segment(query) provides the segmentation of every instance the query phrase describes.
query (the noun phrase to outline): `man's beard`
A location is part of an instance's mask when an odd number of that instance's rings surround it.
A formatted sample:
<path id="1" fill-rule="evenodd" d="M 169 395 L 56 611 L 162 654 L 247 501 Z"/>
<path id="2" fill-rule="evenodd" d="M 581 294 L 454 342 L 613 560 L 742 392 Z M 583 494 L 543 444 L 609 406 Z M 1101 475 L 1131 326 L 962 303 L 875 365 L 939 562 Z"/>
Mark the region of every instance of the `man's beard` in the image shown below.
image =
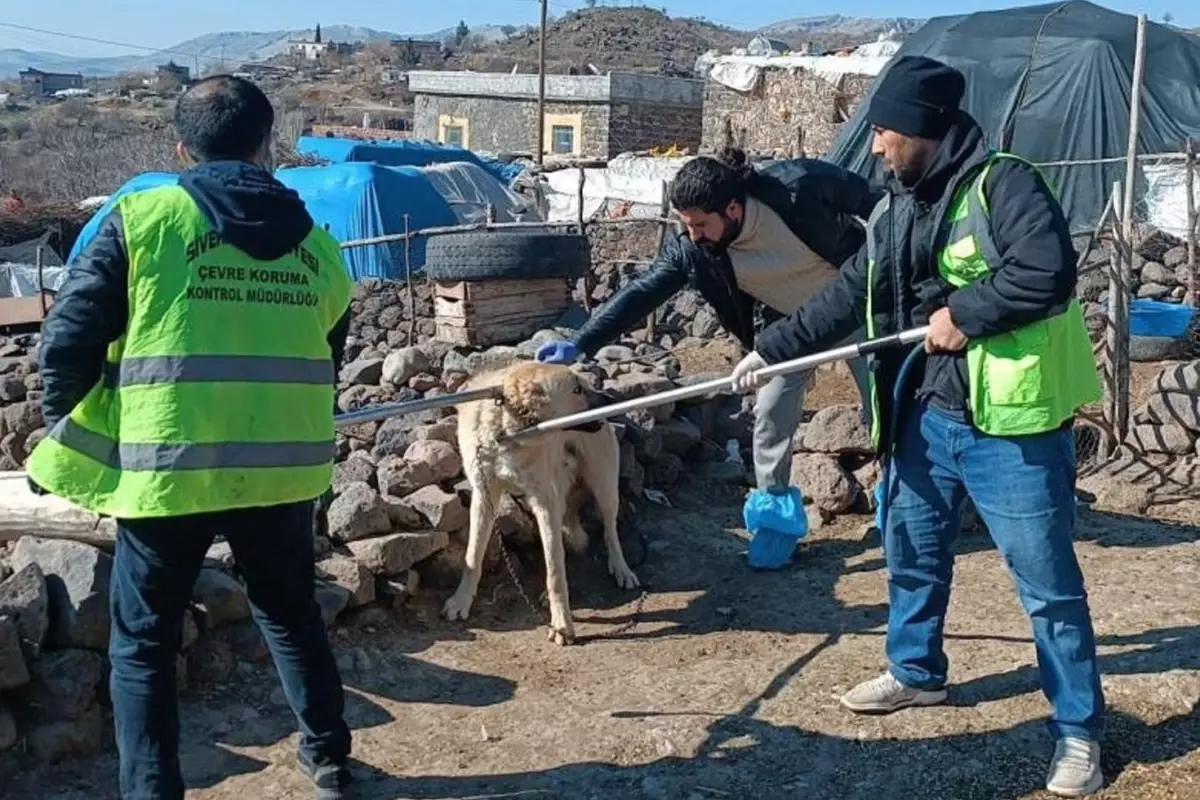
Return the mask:
<path id="1" fill-rule="evenodd" d="M 731 218 L 721 213 L 721 218 L 723 222 L 723 230 L 720 238 L 716 242 L 705 240 L 700 243 L 701 247 L 715 253 L 722 253 L 727 250 L 729 246 L 740 235 L 742 228 L 742 223 Z"/>

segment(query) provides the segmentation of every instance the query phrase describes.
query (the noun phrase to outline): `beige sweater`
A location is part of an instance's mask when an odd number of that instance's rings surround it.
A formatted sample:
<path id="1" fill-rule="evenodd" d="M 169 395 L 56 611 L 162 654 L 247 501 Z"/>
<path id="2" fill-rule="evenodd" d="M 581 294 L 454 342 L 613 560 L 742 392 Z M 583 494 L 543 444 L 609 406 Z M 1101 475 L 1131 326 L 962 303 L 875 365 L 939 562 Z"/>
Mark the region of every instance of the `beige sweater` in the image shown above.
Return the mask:
<path id="1" fill-rule="evenodd" d="M 784 314 L 791 314 L 836 275 L 837 268 L 821 258 L 792 233 L 784 221 L 767 205 L 751 197 L 747 198 L 744 223 L 741 233 L 728 247 L 728 252 L 739 288 L 758 300 Z"/>

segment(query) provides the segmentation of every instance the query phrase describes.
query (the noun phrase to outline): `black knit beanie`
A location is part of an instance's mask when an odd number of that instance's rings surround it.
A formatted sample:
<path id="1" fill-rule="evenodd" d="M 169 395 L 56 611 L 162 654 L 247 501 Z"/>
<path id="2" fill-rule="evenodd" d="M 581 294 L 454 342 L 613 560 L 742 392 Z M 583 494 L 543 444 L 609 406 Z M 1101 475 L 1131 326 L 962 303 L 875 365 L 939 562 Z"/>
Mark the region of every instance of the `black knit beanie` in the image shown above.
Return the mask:
<path id="1" fill-rule="evenodd" d="M 869 105 L 867 117 L 870 125 L 913 137 L 939 139 L 946 135 L 954 120 L 965 90 L 965 77 L 960 71 L 938 61 L 920 56 L 905 56 L 896 60 L 881 79 Z"/>

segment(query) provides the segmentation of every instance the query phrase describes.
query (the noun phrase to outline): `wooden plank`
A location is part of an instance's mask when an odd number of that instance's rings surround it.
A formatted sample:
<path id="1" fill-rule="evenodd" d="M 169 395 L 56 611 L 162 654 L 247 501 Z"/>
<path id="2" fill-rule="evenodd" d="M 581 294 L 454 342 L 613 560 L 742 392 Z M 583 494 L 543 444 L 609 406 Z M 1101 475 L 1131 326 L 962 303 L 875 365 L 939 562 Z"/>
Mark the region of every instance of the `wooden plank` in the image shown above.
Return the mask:
<path id="1" fill-rule="evenodd" d="M 34 494 L 28 487 L 26 472 L 0 472 L 0 541 L 12 541 L 27 535 L 50 539 L 62 539 L 80 542 L 111 551 L 115 547 L 116 525 L 115 520 L 100 516 L 55 496 Z"/>
<path id="2" fill-rule="evenodd" d="M 565 292 L 553 297 L 540 296 L 501 298 L 491 300 L 484 304 L 466 305 L 460 302 L 434 297 L 434 318 L 443 318 L 488 319 L 522 313 L 527 314 L 546 313 L 548 309 L 556 309 L 565 310 L 569 304 L 569 298 Z"/>
<path id="3" fill-rule="evenodd" d="M 545 292 L 570 291 L 569 282 L 562 278 L 536 279 L 481 281 L 435 282 L 435 296 L 461 300 L 485 300 L 493 298 L 517 296 Z"/>

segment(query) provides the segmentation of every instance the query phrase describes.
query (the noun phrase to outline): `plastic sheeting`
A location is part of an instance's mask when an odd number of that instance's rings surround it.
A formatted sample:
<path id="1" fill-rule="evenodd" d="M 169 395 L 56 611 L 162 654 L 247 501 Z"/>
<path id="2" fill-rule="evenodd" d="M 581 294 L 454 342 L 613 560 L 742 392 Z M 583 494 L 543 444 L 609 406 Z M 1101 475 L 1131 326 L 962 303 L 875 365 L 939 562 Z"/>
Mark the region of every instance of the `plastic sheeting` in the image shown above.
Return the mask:
<path id="1" fill-rule="evenodd" d="M 740 92 L 749 92 L 755 89 L 764 70 L 773 69 L 801 69 L 810 71 L 830 81 L 836 81 L 844 75 L 878 75 L 890 61 L 891 55 L 867 55 L 856 52 L 850 55 L 838 56 L 778 55 L 766 56 L 740 55 L 724 55 L 702 56 L 697 63 L 698 68 L 712 80 Z"/>
<path id="2" fill-rule="evenodd" d="M 615 206 L 620 206 L 623 216 L 640 217 L 654 217 L 660 213 L 665 183 L 669 183 L 676 173 L 692 157 L 658 158 L 623 154 L 608 162 L 607 168 L 588 168 L 583 170 L 585 178 L 583 215 L 585 219 L 592 219 L 613 211 Z M 549 206 L 548 219 L 552 221 L 577 219 L 579 168 L 569 168 L 546 173 L 545 177 L 548 185 L 547 198 Z"/>
<path id="3" fill-rule="evenodd" d="M 37 295 L 39 286 L 38 270 L 35 266 L 4 262 L 0 258 L 0 298 L 8 298 L 29 297 Z M 41 279 L 41 289 L 53 292 L 57 291 L 65 280 L 67 271 L 65 267 L 56 266 L 54 267 L 43 267 Z"/>
<path id="4" fill-rule="evenodd" d="M 495 221 L 502 222 L 540 220 L 540 215 L 535 207 L 524 198 L 504 186 L 486 170 L 474 164 L 462 162 L 443 164 L 437 164 L 422 168 L 421 172 L 450 207 L 458 221 L 465 224 L 483 222 L 487 220 L 487 208 L 489 204 L 495 209 Z"/>
<path id="5" fill-rule="evenodd" d="M 1153 227 L 1181 239 L 1186 237 L 1188 228 L 1187 209 L 1187 162 L 1175 161 L 1143 165 L 1147 188 L 1144 203 L 1145 220 Z M 1196 208 L 1200 208 L 1200 169 L 1194 169 L 1194 202 Z"/>
<path id="6" fill-rule="evenodd" d="M 281 168 L 276 174 L 280 181 L 298 192 L 317 224 L 326 225 L 337 240 L 346 241 L 404 232 L 404 214 L 410 216 L 410 231 L 427 227 L 457 224 L 457 217 L 429 179 L 420 170 L 410 167 L 391 168 L 369 163 L 346 163 L 317 167 Z M 349 272 L 356 280 L 367 277 L 402 277 L 404 273 L 404 249 L 402 243 L 348 249 L 343 252 Z M 114 193 L 86 224 L 70 253 L 69 264 L 97 233 L 100 223 L 120 197 L 128 193 L 178 183 L 178 174 L 148 173 L 133 178 Z M 413 271 L 419 270 L 424 264 L 424 239 L 415 238 L 410 253 Z"/>
<path id="7" fill-rule="evenodd" d="M 52 236 L 53 231 L 47 231 L 38 238 L 12 245 L 0 247 L 0 263 L 31 265 L 36 265 L 38 261 L 38 251 L 41 250 L 41 262 L 43 267 L 62 266 L 62 261 L 55 250 L 49 245 L 49 241 Z"/>
<path id="8" fill-rule="evenodd" d="M 141 174 L 129 180 L 108 198 L 92 216 L 79 234 L 68 256 L 67 263 L 71 263 L 96 234 L 102 221 L 110 212 L 120 198 L 126 194 L 158 187 L 164 185 L 174 185 L 178 183 L 178 174 L 154 172 Z"/>
<path id="9" fill-rule="evenodd" d="M 1039 163 L 1122 158 L 1126 153 L 1137 19 L 1089 3 L 1075 1 L 932 19 L 904 42 L 895 55 L 925 55 L 961 69 L 968 79 L 964 108 L 982 125 L 992 146 L 1006 149 Z M 1200 139 L 1200 39 L 1156 23 L 1148 23 L 1142 110 L 1138 144 L 1139 153 L 1178 152 L 1188 136 Z M 1124 179 L 1125 164 L 1119 162 L 1044 168 L 1075 230 L 1092 228 L 1103 210 L 1114 182 Z M 828 159 L 868 177 L 880 177 L 881 170 L 870 153 L 870 128 L 865 116 L 873 89 L 841 131 Z M 1144 174 L 1137 195 L 1144 196 Z"/>
<path id="10" fill-rule="evenodd" d="M 454 212 L 419 169 L 411 167 L 387 167 L 371 163 L 345 163 L 316 167 L 298 167 L 278 170 L 279 180 L 299 193 L 317 224 L 328 226 L 330 233 L 340 242 L 403 233 L 405 228 L 404 215 L 408 214 L 410 232 L 430 227 L 458 224 Z M 349 273 L 356 280 L 367 278 L 401 278 L 405 276 L 404 243 L 400 242 L 345 249 L 343 253 Z M 411 241 L 410 258 L 411 269 L 415 273 L 424 265 L 425 239 L 419 236 Z"/>
<path id="11" fill-rule="evenodd" d="M 345 138 L 303 136 L 298 139 L 296 147 L 298 152 L 333 163 L 362 162 L 371 162 L 387 166 L 403 166 L 422 167 L 443 163 L 462 162 L 474 164 L 487 170 L 501 183 L 508 185 L 524 170 L 522 166 L 485 158 L 469 150 L 426 140 L 380 141 L 364 141 Z"/>

